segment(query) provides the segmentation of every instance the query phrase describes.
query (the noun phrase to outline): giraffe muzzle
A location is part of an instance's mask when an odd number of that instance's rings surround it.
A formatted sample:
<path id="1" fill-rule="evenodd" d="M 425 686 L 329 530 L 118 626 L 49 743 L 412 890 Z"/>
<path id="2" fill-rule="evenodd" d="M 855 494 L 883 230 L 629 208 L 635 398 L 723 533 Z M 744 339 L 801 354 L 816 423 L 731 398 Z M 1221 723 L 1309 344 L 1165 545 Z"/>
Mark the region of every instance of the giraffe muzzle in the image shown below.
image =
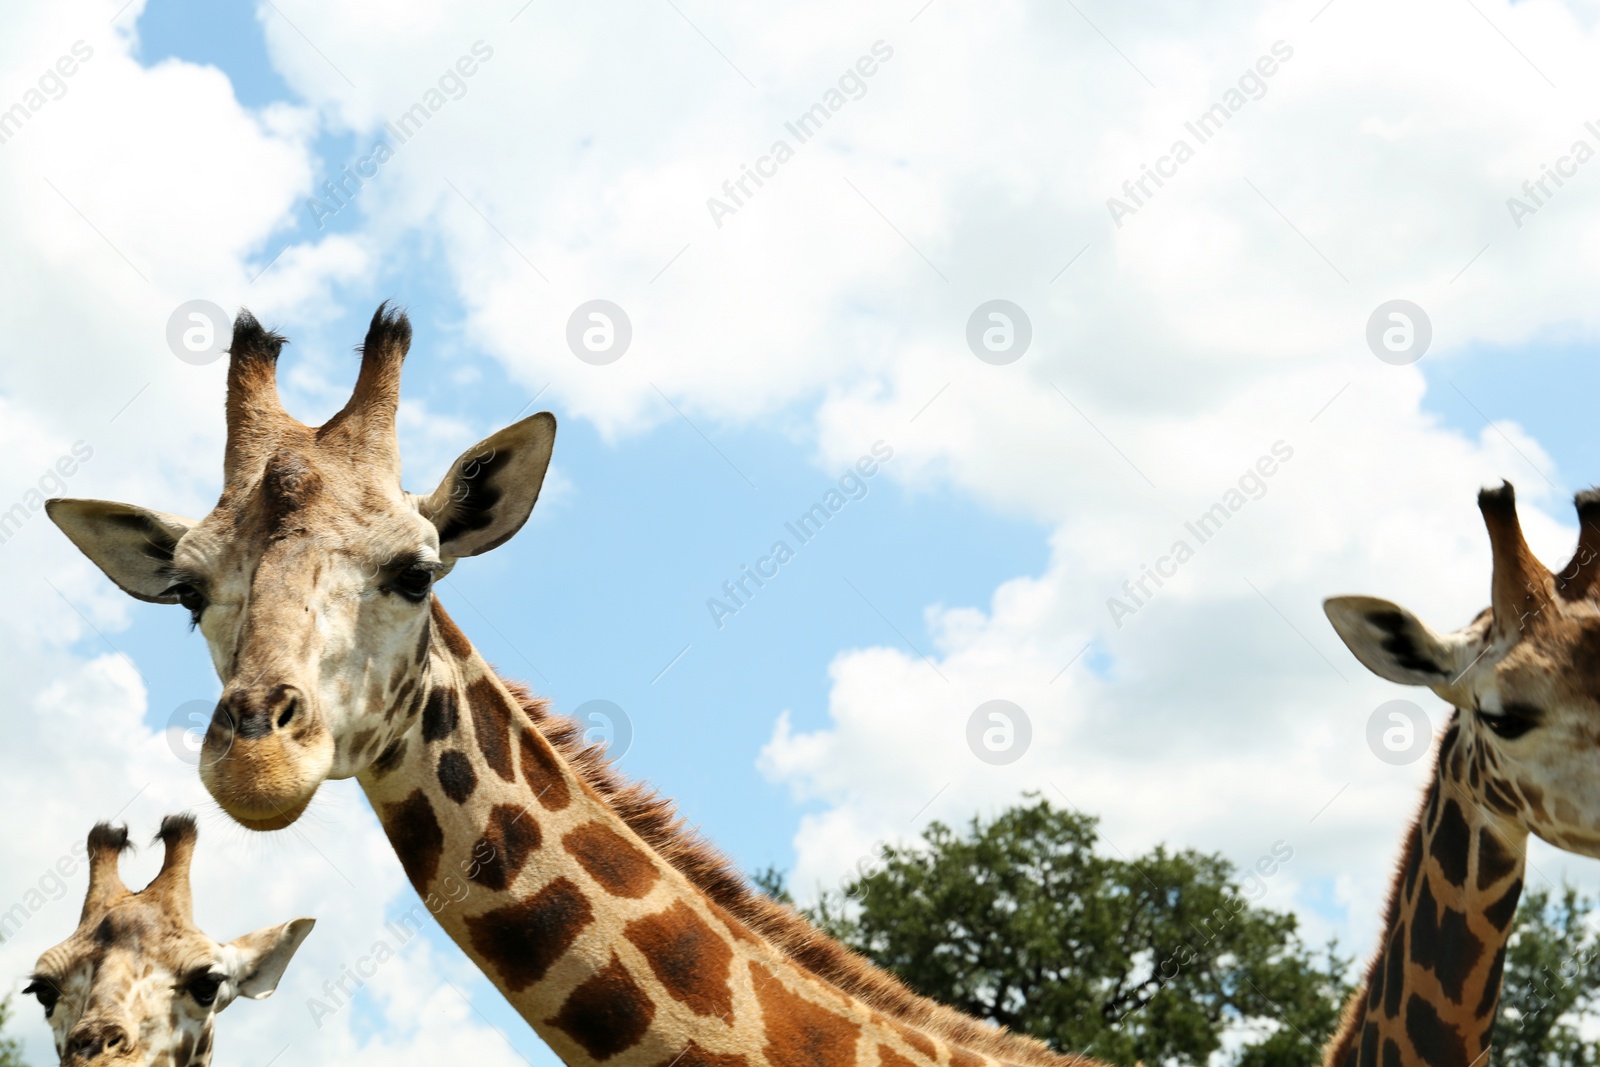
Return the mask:
<path id="1" fill-rule="evenodd" d="M 304 691 L 293 685 L 280 683 L 227 687 L 216 708 L 202 747 L 200 765 L 202 783 L 228 814 L 247 829 L 274 830 L 290 825 L 301 815 L 332 767 L 333 739 L 313 711 Z"/>
<path id="2" fill-rule="evenodd" d="M 126 1029 L 118 1023 L 99 1021 L 87 1021 L 79 1024 L 67 1038 L 61 1063 L 66 1067 L 103 1067 L 132 1057 L 136 1051 Z"/>

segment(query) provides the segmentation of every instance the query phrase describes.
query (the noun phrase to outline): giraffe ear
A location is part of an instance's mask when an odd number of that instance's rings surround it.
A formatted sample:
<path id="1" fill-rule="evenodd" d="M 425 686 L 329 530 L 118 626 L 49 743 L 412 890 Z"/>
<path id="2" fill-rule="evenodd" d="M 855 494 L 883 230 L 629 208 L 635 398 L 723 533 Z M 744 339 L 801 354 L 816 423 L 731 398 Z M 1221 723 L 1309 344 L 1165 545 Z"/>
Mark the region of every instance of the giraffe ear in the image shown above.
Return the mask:
<path id="1" fill-rule="evenodd" d="M 419 502 L 420 513 L 438 529 L 441 555 L 448 560 L 481 554 L 504 543 L 524 525 L 536 502 L 551 458 L 557 422 L 550 412 L 541 412 L 507 427 L 467 450 L 457 459 L 437 489 Z"/>
<path id="2" fill-rule="evenodd" d="M 1482 656 L 1488 644 L 1487 614 L 1469 626 L 1448 635 L 1438 635 L 1410 612 L 1391 601 L 1361 596 L 1342 596 L 1325 600 L 1324 610 L 1337 633 L 1357 659 L 1378 676 L 1402 684 L 1441 688 L 1453 685 L 1464 671 Z"/>
<path id="3" fill-rule="evenodd" d="M 233 940 L 224 946 L 228 959 L 226 966 L 232 982 L 240 996 L 261 1000 L 274 992 L 289 962 L 314 925 L 316 920 L 309 918 L 298 918 L 287 923 L 263 929 Z"/>
<path id="4" fill-rule="evenodd" d="M 57 498 L 46 501 L 46 512 L 67 537 L 119 587 L 137 599 L 155 603 L 178 603 L 178 596 L 167 591 L 174 585 L 168 570 L 179 539 L 196 524 L 192 520 L 122 503 L 94 500 Z"/>

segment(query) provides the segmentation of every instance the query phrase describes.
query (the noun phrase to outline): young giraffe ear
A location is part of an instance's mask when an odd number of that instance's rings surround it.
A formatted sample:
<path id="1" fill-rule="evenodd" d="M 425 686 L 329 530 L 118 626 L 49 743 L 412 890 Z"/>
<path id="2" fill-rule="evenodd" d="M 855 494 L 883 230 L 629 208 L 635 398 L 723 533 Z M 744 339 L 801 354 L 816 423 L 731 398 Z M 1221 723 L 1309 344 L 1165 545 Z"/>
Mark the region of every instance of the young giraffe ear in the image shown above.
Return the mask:
<path id="1" fill-rule="evenodd" d="M 121 503 L 95 500 L 57 498 L 46 501 L 46 512 L 67 537 L 119 587 L 139 600 L 156 603 L 179 603 L 178 596 L 167 593 L 173 583 L 168 572 L 178 540 L 195 524 L 193 520 Z"/>
<path id="2" fill-rule="evenodd" d="M 298 918 L 287 923 L 262 929 L 234 940 L 223 946 L 227 954 L 226 968 L 239 995 L 253 999 L 263 999 L 274 992 L 289 962 L 314 925 L 316 920 L 309 918 Z"/>
<path id="3" fill-rule="evenodd" d="M 467 450 L 457 459 L 437 489 L 419 502 L 420 513 L 438 529 L 441 554 L 446 560 L 476 555 L 493 549 L 512 537 L 525 523 L 537 499 L 551 458 L 557 422 L 550 412 L 541 412 L 507 427 Z"/>
<path id="4" fill-rule="evenodd" d="M 1345 596 L 1326 599 L 1324 609 L 1335 630 L 1355 657 L 1372 672 L 1395 683 L 1448 688 L 1483 652 L 1488 640 L 1487 627 L 1477 622 L 1449 635 L 1438 635 L 1407 610 L 1387 600 L 1361 596 Z"/>

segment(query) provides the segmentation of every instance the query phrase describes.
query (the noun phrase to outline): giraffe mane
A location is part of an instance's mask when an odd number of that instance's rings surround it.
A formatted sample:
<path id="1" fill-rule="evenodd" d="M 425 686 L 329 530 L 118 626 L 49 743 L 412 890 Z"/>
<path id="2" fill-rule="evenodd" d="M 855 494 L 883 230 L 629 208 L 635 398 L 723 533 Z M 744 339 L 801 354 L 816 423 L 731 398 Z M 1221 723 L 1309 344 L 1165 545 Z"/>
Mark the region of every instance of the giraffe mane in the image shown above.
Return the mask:
<path id="1" fill-rule="evenodd" d="M 585 741 L 583 724 L 549 711 L 547 701 L 532 694 L 522 683 L 500 678 L 534 724 L 567 763 L 640 838 L 719 907 L 774 946 L 800 968 L 896 1022 L 966 1050 L 1025 1067 L 1061 1067 L 1094 1061 L 1053 1051 L 1040 1041 L 975 1019 L 912 991 L 903 982 L 826 934 L 794 909 L 755 889 L 735 865 L 677 812 L 674 803 L 643 782 L 628 779 L 607 759 L 605 746 Z"/>

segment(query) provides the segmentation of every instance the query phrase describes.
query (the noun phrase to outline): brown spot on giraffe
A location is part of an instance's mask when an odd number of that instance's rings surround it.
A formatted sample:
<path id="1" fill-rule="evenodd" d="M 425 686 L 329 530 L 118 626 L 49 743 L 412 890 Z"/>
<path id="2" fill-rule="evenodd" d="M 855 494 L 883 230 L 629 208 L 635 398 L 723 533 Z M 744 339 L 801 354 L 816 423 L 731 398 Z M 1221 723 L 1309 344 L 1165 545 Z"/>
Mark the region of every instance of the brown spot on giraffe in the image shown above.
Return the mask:
<path id="1" fill-rule="evenodd" d="M 465 698 L 472 717 L 476 739 L 485 761 L 506 782 L 515 781 L 516 776 L 514 767 L 511 740 L 511 713 L 506 697 L 491 679 L 482 676 L 467 687 Z"/>
<path id="2" fill-rule="evenodd" d="M 425 617 L 419 628 L 419 635 L 414 658 L 415 663 L 424 668 L 429 662 L 432 633 L 430 618 Z"/>
<path id="3" fill-rule="evenodd" d="M 456 731 L 459 715 L 457 696 L 454 690 L 444 686 L 434 686 L 428 694 L 423 712 L 422 725 L 422 738 L 426 743 L 445 739 Z"/>
<path id="4" fill-rule="evenodd" d="M 431 623 L 433 630 L 437 633 L 452 656 L 459 660 L 470 659 L 475 653 L 471 643 L 444 610 L 442 605 L 436 596 L 432 598 Z"/>
<path id="5" fill-rule="evenodd" d="M 1478 835 L 1478 865 L 1476 881 L 1476 888 L 1481 891 L 1486 890 L 1502 881 L 1516 869 L 1518 858 L 1488 826 L 1480 827 Z"/>
<path id="6" fill-rule="evenodd" d="M 541 846 L 541 831 L 533 816 L 526 809 L 511 805 L 497 805 L 490 812 L 484 833 L 472 851 L 476 861 L 467 874 L 470 879 L 491 890 L 502 891 L 510 886 L 526 862 L 529 855 Z"/>
<path id="7" fill-rule="evenodd" d="M 1497 1007 L 1501 988 L 1506 950 L 1507 946 L 1502 944 L 1497 950 L 1491 964 L 1489 974 L 1479 1001 L 1474 1011 L 1475 1016 L 1481 1019 L 1488 1019 L 1492 1031 L 1493 1015 Z"/>
<path id="8" fill-rule="evenodd" d="M 879 1067 L 919 1067 L 911 1061 L 885 1045 L 880 1044 L 875 1048 Z"/>
<path id="9" fill-rule="evenodd" d="M 406 710 L 417 686 L 416 679 L 407 678 L 399 687 L 393 690 L 394 694 L 389 700 L 388 709 L 385 714 L 385 722 L 391 722 Z"/>
<path id="10" fill-rule="evenodd" d="M 375 759 L 372 765 L 372 770 L 375 775 L 381 778 L 395 770 L 404 759 L 407 748 L 406 738 L 402 736 L 390 742 L 385 748 Z"/>
<path id="11" fill-rule="evenodd" d="M 1523 886 L 1522 880 L 1518 877 L 1497 900 L 1485 909 L 1484 915 L 1496 929 L 1502 931 L 1506 930 L 1514 914 Z"/>
<path id="12" fill-rule="evenodd" d="M 427 796 L 419 788 L 401 802 L 386 806 L 381 813 L 381 821 L 410 882 L 420 895 L 424 895 L 437 874 L 444 843 L 443 832 Z"/>
<path id="13" fill-rule="evenodd" d="M 477 775 L 469 759 L 460 751 L 452 749 L 440 753 L 437 766 L 437 776 L 441 787 L 446 795 L 457 804 L 462 804 L 471 796 L 477 786 Z"/>
<path id="14" fill-rule="evenodd" d="M 1550 821 L 1550 817 L 1544 807 L 1544 791 L 1535 784 L 1522 780 L 1518 780 L 1518 788 L 1536 817 L 1542 821 Z"/>
<path id="15" fill-rule="evenodd" d="M 1461 887 L 1466 881 L 1470 839 L 1470 831 L 1461 810 L 1455 799 L 1451 798 L 1444 802 L 1438 824 L 1433 832 L 1430 851 L 1445 878 L 1453 885 Z"/>
<path id="16" fill-rule="evenodd" d="M 1379 1031 L 1376 1022 L 1369 1019 L 1363 1024 L 1358 1063 L 1365 1064 L 1376 1064 L 1379 1044 Z"/>
<path id="17" fill-rule="evenodd" d="M 548 741 L 533 730 L 524 728 L 520 734 L 521 769 L 525 782 L 545 808 L 552 811 L 561 811 L 571 802 L 571 792 L 563 775 L 558 761 Z"/>
<path id="18" fill-rule="evenodd" d="M 690 906 L 680 900 L 664 911 L 634 921 L 625 928 L 624 936 L 638 948 L 669 995 L 686 1005 L 697 1014 L 732 1021 L 733 994 L 730 982 L 733 953 L 724 937 L 698 916 Z"/>
<path id="19" fill-rule="evenodd" d="M 613 956 L 610 963 L 580 984 L 567 998 L 558 1013 L 548 1021 L 571 1038 L 595 1060 L 604 1060 L 635 1046 L 645 1034 L 655 1014 L 655 1006 L 617 958 Z"/>
<path id="20" fill-rule="evenodd" d="M 903 1041 L 909 1046 L 930 1059 L 938 1060 L 937 1047 L 929 1037 L 919 1031 L 902 1025 L 896 1024 L 894 1028 Z"/>
<path id="21" fill-rule="evenodd" d="M 1465 1042 L 1457 1029 L 1442 1019 L 1432 1004 L 1414 993 L 1408 998 L 1405 1009 L 1405 1032 L 1417 1054 L 1431 1067 L 1458 1067 L 1469 1062 Z"/>
<path id="22" fill-rule="evenodd" d="M 710 1052 L 691 1040 L 681 1052 L 658 1063 L 653 1067 L 750 1067 L 746 1057 L 736 1054 L 721 1054 Z"/>
<path id="23" fill-rule="evenodd" d="M 658 872 L 647 856 L 619 833 L 600 822 L 588 822 L 567 833 L 562 839 L 562 844 L 592 878 L 611 894 L 626 898 L 639 898 L 648 893 L 659 878 Z"/>
<path id="24" fill-rule="evenodd" d="M 519 991 L 542 979 L 552 964 L 566 953 L 581 932 L 595 920 L 593 908 L 575 884 L 563 877 L 558 877 L 530 897 L 465 920 L 472 947 L 494 968 L 510 990 Z"/>
<path id="25" fill-rule="evenodd" d="M 855 1063 L 857 1045 L 861 1036 L 860 1027 L 848 1019 L 789 990 L 780 979 L 752 961 L 749 965 L 754 991 L 762 1012 L 766 1042 L 764 1053 L 771 1067 L 829 1067 Z"/>

